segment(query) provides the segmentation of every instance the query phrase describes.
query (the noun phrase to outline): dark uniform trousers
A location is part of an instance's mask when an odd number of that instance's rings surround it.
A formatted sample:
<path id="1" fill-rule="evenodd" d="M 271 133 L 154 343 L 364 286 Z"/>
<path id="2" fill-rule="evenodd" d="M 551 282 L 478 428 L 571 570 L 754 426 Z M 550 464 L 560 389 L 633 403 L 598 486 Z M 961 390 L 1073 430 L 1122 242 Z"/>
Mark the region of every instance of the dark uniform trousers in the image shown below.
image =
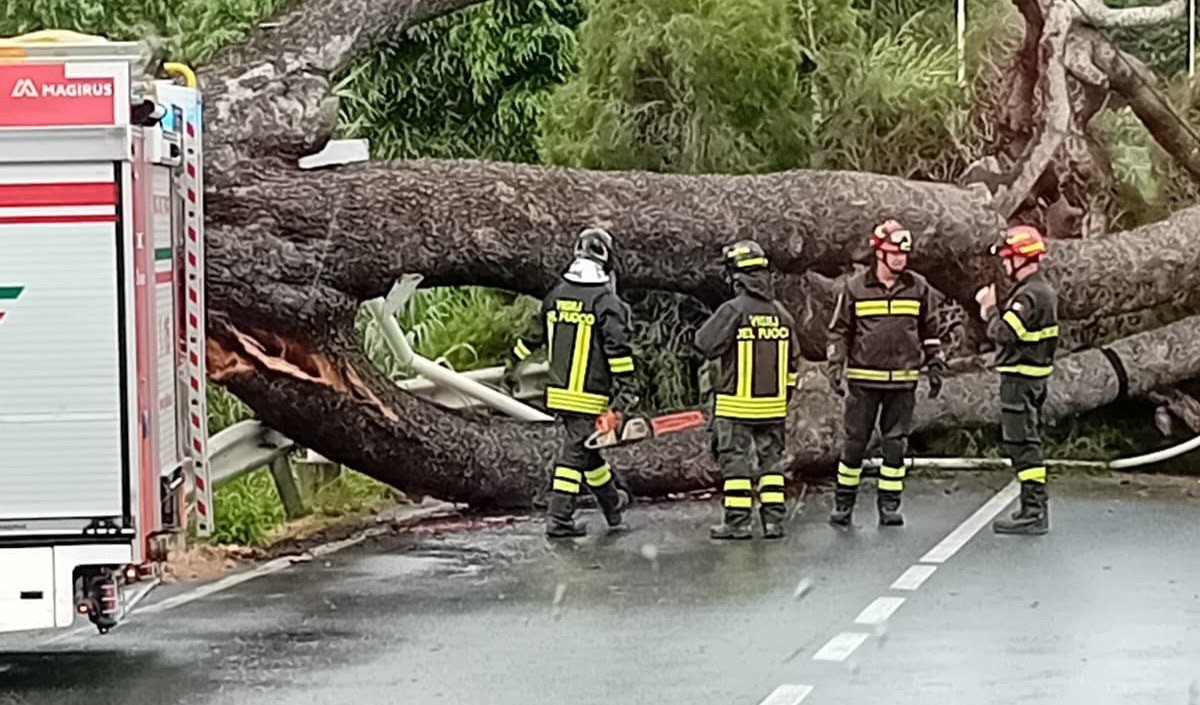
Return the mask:
<path id="1" fill-rule="evenodd" d="M 907 388 L 886 389 L 868 387 L 851 382 L 848 386 L 848 393 L 844 409 L 845 444 L 837 478 L 839 488 L 857 490 L 860 483 L 863 459 L 869 441 L 878 421 L 881 436 L 883 461 L 880 471 L 879 490 L 887 492 L 902 492 L 905 473 L 904 457 L 908 437 L 911 433 L 913 414 L 915 407 L 915 389 Z"/>
<path id="2" fill-rule="evenodd" d="M 1043 378 L 1034 378 L 1002 373 L 1000 388 L 1001 412 L 1001 440 L 1006 453 L 1012 461 L 1018 477 L 1023 482 L 1046 483 L 1046 469 L 1041 438 L 1043 427 L 1043 406 L 1047 397 L 1047 380 Z"/>
<path id="3" fill-rule="evenodd" d="M 602 511 L 607 515 L 617 508 L 620 500 L 613 472 L 599 451 L 586 448 L 584 442 L 595 430 L 596 417 L 563 413 L 561 417 L 565 432 L 552 479 L 552 492 L 571 500 L 566 502 L 564 519 L 570 521 L 570 513 L 574 508 L 574 503 L 585 484 L 595 496 Z"/>
<path id="4" fill-rule="evenodd" d="M 785 515 L 784 476 L 781 471 L 785 448 L 785 421 L 748 423 L 717 416 L 713 421 L 717 461 L 724 478 L 723 489 L 726 523 L 736 526 L 749 524 L 752 520 L 753 501 L 756 489 L 760 505 L 760 513 L 764 522 L 781 522 Z"/>

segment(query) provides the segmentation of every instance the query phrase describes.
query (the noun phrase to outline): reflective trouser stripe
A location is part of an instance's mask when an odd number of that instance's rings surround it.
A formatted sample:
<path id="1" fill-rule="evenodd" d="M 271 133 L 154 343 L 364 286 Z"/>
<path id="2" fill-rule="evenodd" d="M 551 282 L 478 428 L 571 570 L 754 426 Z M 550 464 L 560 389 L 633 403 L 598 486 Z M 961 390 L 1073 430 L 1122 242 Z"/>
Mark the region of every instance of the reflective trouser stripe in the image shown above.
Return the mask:
<path id="1" fill-rule="evenodd" d="M 586 472 L 586 479 L 589 486 L 596 487 L 600 487 L 612 480 L 610 465 L 606 464 L 596 469 Z"/>
<path id="2" fill-rule="evenodd" d="M 518 360 L 525 360 L 532 353 L 523 341 L 519 339 L 514 347 L 513 351 Z"/>
<path id="3" fill-rule="evenodd" d="M 899 491 L 903 490 L 903 481 L 906 471 L 904 467 L 893 467 L 884 465 L 880 469 L 880 477 L 877 487 L 879 490 L 890 491 Z"/>
<path id="4" fill-rule="evenodd" d="M 609 358 L 608 362 L 611 373 L 616 374 L 634 372 L 634 363 L 632 357 L 626 356 L 624 357 Z"/>
<path id="5" fill-rule="evenodd" d="M 843 463 L 839 462 L 838 469 L 838 476 L 837 481 L 839 485 L 849 487 L 857 487 L 860 483 L 862 468 L 851 468 Z"/>
<path id="6" fill-rule="evenodd" d="M 759 499 L 762 504 L 782 504 L 785 500 L 783 489 L 785 485 L 785 479 L 783 475 L 778 473 L 769 473 L 762 475 L 757 482 Z"/>
<path id="7" fill-rule="evenodd" d="M 785 500 L 785 496 L 783 492 L 774 491 L 772 492 L 760 492 L 759 497 L 762 504 L 782 504 Z"/>
<path id="8" fill-rule="evenodd" d="M 553 489 L 557 491 L 564 492 L 570 494 L 579 494 L 580 490 L 580 485 L 569 481 L 558 479 L 553 480 Z"/>
<path id="9" fill-rule="evenodd" d="M 769 487 L 779 487 L 781 488 L 785 486 L 785 479 L 782 474 L 774 473 L 765 474 L 759 478 L 758 487 L 760 491 Z"/>
<path id="10" fill-rule="evenodd" d="M 1047 470 L 1045 466 L 1028 468 L 1018 471 L 1018 479 L 1023 482 L 1027 481 L 1031 482 L 1046 483 Z"/>
<path id="11" fill-rule="evenodd" d="M 561 466 L 557 466 L 554 473 L 553 488 L 554 490 L 571 494 L 579 494 L 580 490 L 580 484 L 583 479 L 583 474 L 579 471 L 574 469 Z"/>
<path id="12" fill-rule="evenodd" d="M 724 506 L 727 508 L 752 508 L 753 504 L 753 499 L 751 495 L 753 485 L 749 478 L 729 478 L 724 481 L 723 487 L 724 493 Z"/>

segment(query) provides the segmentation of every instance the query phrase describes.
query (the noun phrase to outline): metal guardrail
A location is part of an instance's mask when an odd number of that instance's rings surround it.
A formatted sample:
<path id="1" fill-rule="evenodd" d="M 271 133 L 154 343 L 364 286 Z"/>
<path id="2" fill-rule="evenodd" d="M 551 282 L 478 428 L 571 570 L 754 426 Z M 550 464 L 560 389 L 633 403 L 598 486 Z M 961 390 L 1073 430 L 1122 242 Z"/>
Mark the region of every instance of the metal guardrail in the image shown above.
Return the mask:
<path id="1" fill-rule="evenodd" d="M 211 437 L 209 441 L 209 459 L 212 484 L 218 484 L 259 468 L 265 467 L 296 449 L 297 443 L 257 420 L 251 419 L 234 424 Z M 398 387 L 423 399 L 450 409 L 476 408 L 484 405 L 480 401 L 451 388 L 444 387 L 422 376 L 396 382 Z M 518 377 L 513 397 L 520 400 L 539 398 L 546 383 L 549 368 L 545 363 L 524 365 Z M 501 365 L 456 374 L 499 389 L 504 370 Z M 309 450 L 307 462 L 330 462 Z"/>

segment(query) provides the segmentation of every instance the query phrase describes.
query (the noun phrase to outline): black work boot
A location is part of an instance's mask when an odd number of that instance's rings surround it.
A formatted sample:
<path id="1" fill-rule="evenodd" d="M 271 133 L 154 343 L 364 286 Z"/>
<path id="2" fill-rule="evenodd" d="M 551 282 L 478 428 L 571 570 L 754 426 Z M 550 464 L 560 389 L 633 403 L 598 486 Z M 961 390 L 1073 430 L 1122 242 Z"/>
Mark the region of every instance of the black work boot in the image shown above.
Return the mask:
<path id="1" fill-rule="evenodd" d="M 574 496 L 558 492 L 553 492 L 550 497 L 546 521 L 546 536 L 553 538 L 569 538 L 586 536 L 586 527 L 576 524 L 573 518 L 576 500 Z"/>
<path id="2" fill-rule="evenodd" d="M 897 491 L 882 490 L 877 493 L 877 503 L 880 526 L 901 526 L 905 523 L 903 517 L 900 512 L 901 498 L 901 493 Z"/>
<path id="3" fill-rule="evenodd" d="M 593 490 L 606 521 L 610 532 L 616 532 L 626 530 L 630 527 L 624 522 L 624 513 L 630 503 L 630 496 L 625 489 L 618 488 L 614 482 L 610 482 L 602 487 Z"/>
<path id="4" fill-rule="evenodd" d="M 724 520 L 721 524 L 710 528 L 710 538 L 721 540 L 744 540 L 752 538 L 752 515 L 749 509 L 726 509 Z"/>
<path id="5" fill-rule="evenodd" d="M 786 513 L 785 505 L 781 504 L 768 504 L 760 506 L 760 517 L 762 522 L 763 536 L 764 539 L 782 539 L 785 535 L 783 523 Z"/>
<path id="6" fill-rule="evenodd" d="M 1020 506 L 1009 518 L 996 520 L 993 524 L 994 532 L 1000 534 L 1029 535 L 1041 535 L 1049 532 L 1049 520 L 1048 499 L 1045 484 L 1036 482 L 1025 482 L 1021 484 Z"/>
<path id="7" fill-rule="evenodd" d="M 831 524 L 843 527 L 850 525 L 854 506 L 856 501 L 857 493 L 857 488 L 851 487 L 843 487 L 839 486 L 836 491 L 835 496 L 835 505 L 829 520 Z"/>

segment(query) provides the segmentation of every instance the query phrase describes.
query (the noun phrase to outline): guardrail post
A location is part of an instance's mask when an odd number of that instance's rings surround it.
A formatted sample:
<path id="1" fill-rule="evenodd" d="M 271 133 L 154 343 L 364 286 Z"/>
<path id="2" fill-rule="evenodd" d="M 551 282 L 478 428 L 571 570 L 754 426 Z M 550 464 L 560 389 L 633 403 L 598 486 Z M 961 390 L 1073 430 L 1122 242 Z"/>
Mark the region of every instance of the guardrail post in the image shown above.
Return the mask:
<path id="1" fill-rule="evenodd" d="M 287 519 L 292 520 L 305 516 L 309 513 L 303 500 L 292 471 L 291 461 L 286 454 L 281 454 L 270 462 L 270 470 Z"/>

